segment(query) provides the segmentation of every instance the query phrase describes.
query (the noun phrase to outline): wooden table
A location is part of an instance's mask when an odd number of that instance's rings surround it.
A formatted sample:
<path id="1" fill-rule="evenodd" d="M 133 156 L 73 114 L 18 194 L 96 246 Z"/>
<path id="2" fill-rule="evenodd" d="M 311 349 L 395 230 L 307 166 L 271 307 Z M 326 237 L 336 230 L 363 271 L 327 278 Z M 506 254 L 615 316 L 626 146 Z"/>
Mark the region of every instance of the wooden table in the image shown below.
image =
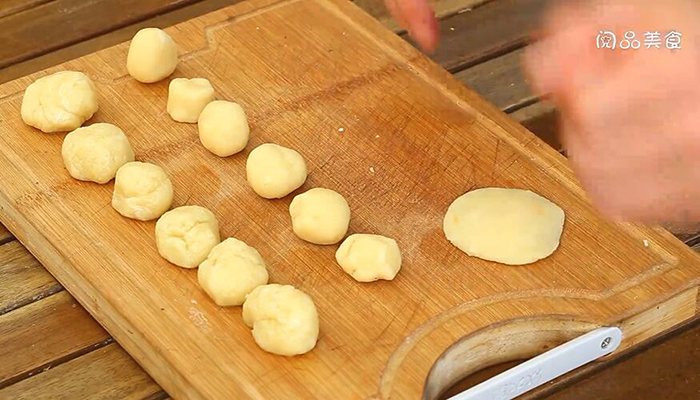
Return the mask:
<path id="1" fill-rule="evenodd" d="M 120 347 L 4 227 L 0 224 L 0 398 L 127 398 L 160 399 L 168 396 Z M 129 39 L 139 29 L 146 26 L 167 26 L 233 3 L 225 0 L 6 0 L 0 7 L 0 83 Z M 431 58 L 557 149 L 561 147 L 556 140 L 556 110 L 533 95 L 519 69 L 519 58 L 529 41 L 529 32 L 536 27 L 545 0 L 437 0 L 436 7 L 443 35 L 441 46 Z M 691 324 L 656 340 L 633 353 L 587 367 L 546 386 L 527 397 L 579 399 L 632 397 L 642 399 L 697 397 L 700 390 L 700 340 L 700 323 Z M 407 39 L 387 14 L 381 0 L 355 0 L 357 4 L 398 34 Z M 684 237 L 691 246 L 698 242 L 697 237 Z M 493 368 L 480 376 L 498 371 Z"/>

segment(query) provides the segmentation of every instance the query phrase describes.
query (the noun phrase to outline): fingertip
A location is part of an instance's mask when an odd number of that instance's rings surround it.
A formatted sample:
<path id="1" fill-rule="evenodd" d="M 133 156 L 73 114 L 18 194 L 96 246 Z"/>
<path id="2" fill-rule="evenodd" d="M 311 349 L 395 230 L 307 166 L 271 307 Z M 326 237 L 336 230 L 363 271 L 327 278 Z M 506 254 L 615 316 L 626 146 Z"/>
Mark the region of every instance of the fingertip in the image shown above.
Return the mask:
<path id="1" fill-rule="evenodd" d="M 436 49 L 439 42 L 439 25 L 432 15 L 430 19 L 413 27 L 410 32 L 411 36 L 426 53 L 433 53 Z"/>
<path id="2" fill-rule="evenodd" d="M 439 25 L 435 15 L 433 6 L 426 0 L 402 0 L 400 4 L 401 11 L 404 16 L 407 23 L 406 29 L 411 37 L 425 52 L 432 53 L 437 46 L 439 38 Z"/>

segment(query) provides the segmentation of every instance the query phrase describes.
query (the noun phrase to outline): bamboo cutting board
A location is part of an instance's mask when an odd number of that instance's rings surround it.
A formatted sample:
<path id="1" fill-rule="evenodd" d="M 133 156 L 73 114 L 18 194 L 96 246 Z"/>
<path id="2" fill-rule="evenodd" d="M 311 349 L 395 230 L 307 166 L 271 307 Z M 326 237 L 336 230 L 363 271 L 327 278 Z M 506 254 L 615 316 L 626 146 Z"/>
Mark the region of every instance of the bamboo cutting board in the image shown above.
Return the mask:
<path id="1" fill-rule="evenodd" d="M 180 398 L 404 398 L 433 397 L 462 374 L 502 361 L 531 356 L 601 325 L 621 325 L 625 336 L 622 348 L 628 348 L 695 316 L 700 259 L 666 231 L 608 224 L 594 213 L 561 156 L 345 0 L 252 0 L 169 28 L 183 55 L 174 77 L 208 77 L 220 98 L 237 101 L 248 111 L 252 134 L 245 152 L 222 160 L 210 154 L 198 143 L 196 125 L 174 123 L 165 112 L 168 81 L 146 86 L 133 80 L 124 71 L 128 42 L 0 86 L 0 219 L 172 396 Z M 160 259 L 155 248 L 154 225 L 121 218 L 110 206 L 112 183 L 102 186 L 72 180 L 63 167 L 60 151 L 63 134 L 45 134 L 24 125 L 18 113 L 24 88 L 37 77 L 66 68 L 88 72 L 98 86 L 100 109 L 91 122 L 112 122 L 127 132 L 139 160 L 157 163 L 169 173 L 175 187 L 175 206 L 193 204 L 208 207 L 219 217 L 223 237 L 234 236 L 257 248 L 268 263 L 272 282 L 295 285 L 312 296 L 320 312 L 321 334 L 316 349 L 293 359 L 270 355 L 257 348 L 237 308 L 219 308 L 197 287 L 196 271 L 180 269 Z M 289 198 L 271 202 L 257 197 L 245 182 L 245 156 L 255 146 L 270 141 L 299 150 L 308 161 L 310 176 L 302 190 L 324 185 L 345 195 L 353 211 L 350 231 L 378 233 L 396 238 L 405 256 L 402 270 L 393 282 L 356 283 L 334 261 L 335 246 L 313 246 L 294 237 L 288 214 Z M 441 229 L 444 212 L 457 195 L 484 185 L 533 189 L 565 208 L 567 219 L 560 249 L 552 257 L 527 267 L 507 267 L 466 256 L 447 242 Z"/>

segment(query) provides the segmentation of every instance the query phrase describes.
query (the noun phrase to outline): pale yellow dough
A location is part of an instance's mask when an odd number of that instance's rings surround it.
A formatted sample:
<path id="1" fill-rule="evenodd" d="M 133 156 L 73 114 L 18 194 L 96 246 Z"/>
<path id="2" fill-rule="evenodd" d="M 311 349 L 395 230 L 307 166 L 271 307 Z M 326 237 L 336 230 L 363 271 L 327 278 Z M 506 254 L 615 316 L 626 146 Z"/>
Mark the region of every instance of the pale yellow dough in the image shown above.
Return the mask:
<path id="1" fill-rule="evenodd" d="M 282 198 L 303 185 L 307 177 L 307 167 L 303 158 L 297 151 L 274 144 L 266 143 L 257 147 L 250 152 L 246 165 L 247 180 L 255 192 L 262 197 L 269 199 Z"/>
<path id="2" fill-rule="evenodd" d="M 564 212 L 560 207 L 541 196 L 527 190 L 496 188 L 487 188 L 471 191 L 458 198 L 450 205 L 443 222 L 444 231 L 448 240 L 468 255 L 509 265 L 522 265 L 529 264 L 549 256 L 558 248 L 565 218 Z"/>
<path id="3" fill-rule="evenodd" d="M 286 356 L 292 356 L 306 353 L 315 347 L 319 333 L 319 320 L 317 310 L 311 297 L 292 286 L 286 285 L 271 284 L 258 287 L 248 295 L 244 304 L 242 314 L 244 322 L 253 329 L 253 336 L 257 344 L 264 350 L 271 353 Z"/>
<path id="4" fill-rule="evenodd" d="M 116 175 L 112 200 L 112 207 L 122 215 L 129 218 L 146 221 L 158 218 L 170 208 L 173 198 L 173 188 L 170 180 L 163 169 L 153 164 L 138 162 L 131 162 L 124 165 L 118 170 Z"/>
<path id="5" fill-rule="evenodd" d="M 88 76 L 81 72 L 71 71 L 62 71 L 38 79 L 26 88 L 21 107 L 21 115 L 24 122 L 44 132 L 52 132 L 71 131 L 78 128 L 87 120 L 91 118 L 98 109 L 98 103 L 95 85 Z"/>
<path id="6" fill-rule="evenodd" d="M 210 82 L 204 78 L 194 78 L 190 79 L 182 78 L 177 78 L 170 81 L 167 105 L 167 111 L 174 121 L 189 123 L 196 123 L 201 113 L 206 106 L 214 100 L 214 90 Z"/>
<path id="7" fill-rule="evenodd" d="M 344 271 L 360 282 L 372 282 L 380 279 L 387 280 L 393 280 L 401 268 L 402 259 L 400 250 L 395 240 L 381 235 L 365 234 L 353 234 L 346 239 L 341 245 L 337 251 L 335 256 L 337 261 Z"/>
<path id="8" fill-rule="evenodd" d="M 207 209 L 199 206 L 181 206 L 165 213 L 158 219 L 155 229 L 157 249 L 160 255 L 171 263 L 184 268 L 196 268 L 208 256 L 210 251 L 220 242 L 219 225 L 215 215 Z"/>
<path id="9" fill-rule="evenodd" d="M 268 274 L 265 262 L 257 250 L 234 238 L 228 238 L 213 248 L 207 258 L 200 264 L 198 272 L 198 280 L 201 287 L 214 301 L 218 306 L 237 306 L 243 304 L 247 295 L 257 287 L 268 283 Z"/>
<path id="10" fill-rule="evenodd" d="M 127 57 L 127 69 L 130 75 L 140 82 L 147 83 L 153 83 L 161 80 L 172 74 L 176 68 L 178 63 L 178 51 L 177 46 L 172 37 L 162 30 L 157 28 L 144 28 L 137 32 L 131 41 Z"/>
<path id="11" fill-rule="evenodd" d="M 300 238 L 311 243 L 325 245 L 334 244 L 343 239 L 348 229 L 350 218 L 350 209 L 347 202 L 343 196 L 333 190 L 322 188 L 314 188 L 302 194 L 295 196 L 289 207 L 294 233 Z"/>
<path id="12" fill-rule="evenodd" d="M 245 148 L 248 142 L 249 136 L 249 127 L 245 112 L 239 104 L 233 102 L 223 101 L 213 101 L 207 104 L 199 116 L 198 123 L 199 138 L 203 146 L 212 153 L 220 157 L 226 157 L 239 152 Z"/>
<path id="13" fill-rule="evenodd" d="M 86 127 L 79 128 L 69 133 L 64 139 L 62 147 L 62 156 L 67 170 L 73 178 L 83 181 L 90 181 L 102 184 L 106 183 L 115 177 L 116 171 L 125 164 L 134 160 L 134 153 L 126 136 L 122 130 L 113 125 L 105 123 L 97 123 Z"/>

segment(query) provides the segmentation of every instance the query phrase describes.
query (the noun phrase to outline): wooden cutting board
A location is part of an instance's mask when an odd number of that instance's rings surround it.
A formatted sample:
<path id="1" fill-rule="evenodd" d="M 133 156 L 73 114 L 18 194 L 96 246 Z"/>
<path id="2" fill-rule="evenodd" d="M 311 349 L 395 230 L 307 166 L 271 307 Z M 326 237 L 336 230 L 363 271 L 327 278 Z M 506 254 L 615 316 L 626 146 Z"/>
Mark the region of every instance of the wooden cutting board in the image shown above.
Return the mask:
<path id="1" fill-rule="evenodd" d="M 695 316 L 700 259 L 666 231 L 609 224 L 595 214 L 565 163 L 565 159 L 346 0 L 251 0 L 167 29 L 181 48 L 182 61 L 173 77 L 206 77 L 214 84 L 218 98 L 237 101 L 247 109 L 253 133 L 245 152 L 222 160 L 210 154 L 198 143 L 196 125 L 176 123 L 165 113 L 168 81 L 147 85 L 136 82 L 124 71 L 128 42 L 0 86 L 0 219 L 172 396 L 182 398 L 405 398 L 432 397 L 462 374 L 505 360 L 531 356 L 601 325 L 621 325 L 624 335 L 623 350 Z M 317 347 L 305 356 L 284 359 L 259 350 L 236 308 L 219 308 L 197 287 L 196 272 L 171 266 L 157 255 L 153 224 L 124 219 L 110 207 L 112 183 L 103 186 L 72 180 L 63 167 L 60 150 L 64 134 L 45 134 L 23 125 L 19 113 L 23 89 L 36 78 L 63 69 L 86 71 L 98 86 L 100 109 L 91 122 L 114 122 L 127 133 L 139 159 L 163 166 L 174 181 L 175 205 L 193 204 L 208 207 L 219 217 L 223 237 L 234 236 L 256 247 L 268 262 L 272 282 L 294 285 L 313 296 L 320 314 L 321 334 Z M 270 141 L 297 149 L 306 157 L 311 175 L 302 190 L 322 185 L 344 193 L 353 211 L 350 231 L 378 233 L 396 238 L 404 254 L 404 266 L 395 281 L 359 284 L 343 273 L 334 260 L 335 246 L 315 246 L 301 241 L 293 235 L 287 209 L 291 198 L 268 202 L 255 195 L 245 181 L 245 159 L 251 148 Z M 468 257 L 448 243 L 442 232 L 442 216 L 453 199 L 471 189 L 488 186 L 528 188 L 563 206 L 567 219 L 560 249 L 550 258 L 529 266 L 508 267 Z"/>

